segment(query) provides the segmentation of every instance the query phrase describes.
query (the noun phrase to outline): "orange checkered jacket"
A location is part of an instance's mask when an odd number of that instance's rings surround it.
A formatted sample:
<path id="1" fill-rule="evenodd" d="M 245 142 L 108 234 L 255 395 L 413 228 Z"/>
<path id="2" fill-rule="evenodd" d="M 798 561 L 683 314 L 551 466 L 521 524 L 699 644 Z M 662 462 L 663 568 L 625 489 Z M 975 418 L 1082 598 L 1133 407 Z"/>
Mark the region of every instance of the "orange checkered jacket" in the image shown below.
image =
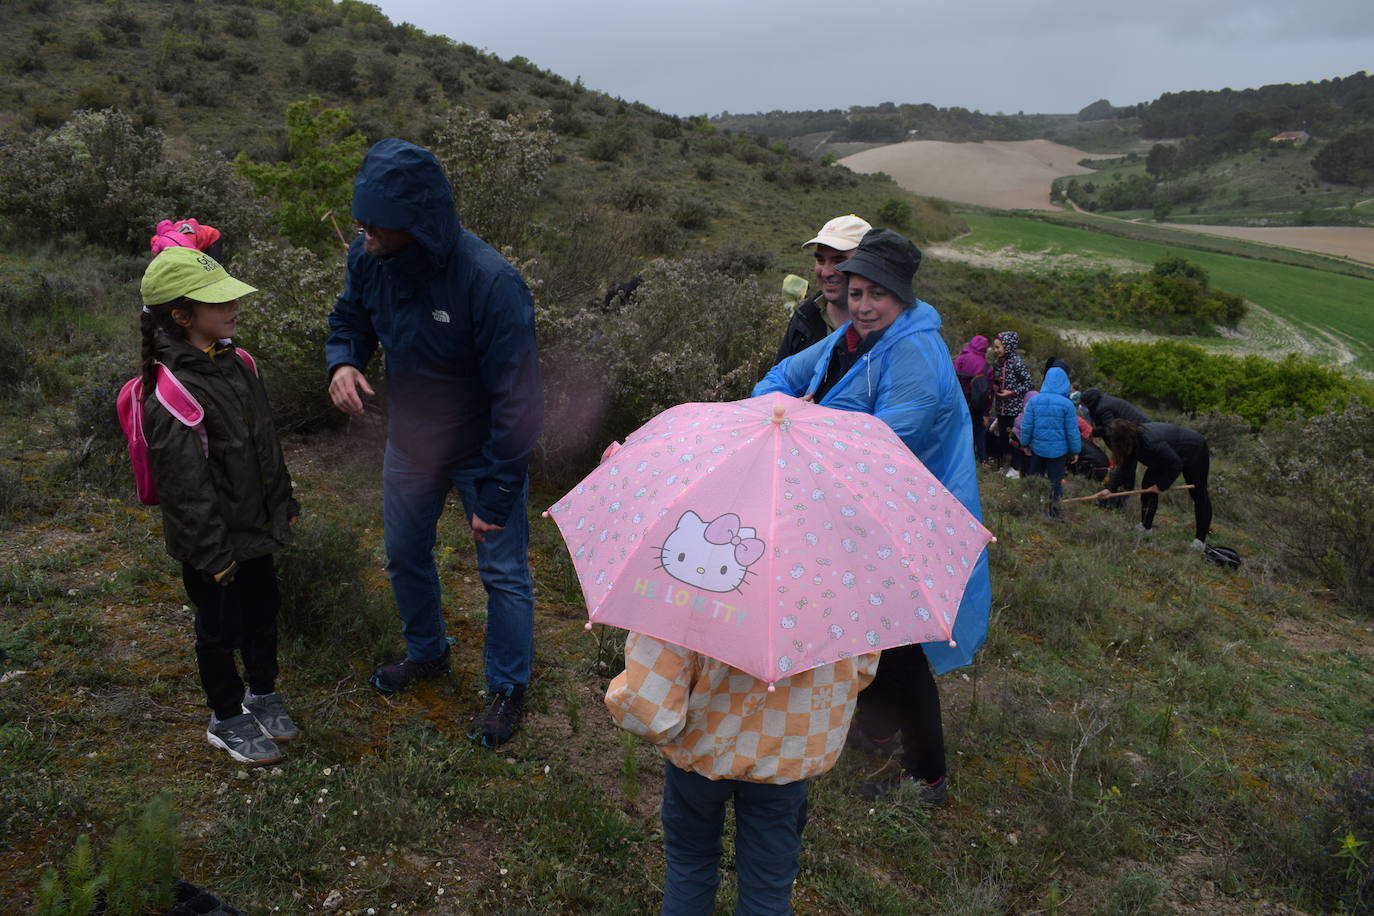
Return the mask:
<path id="1" fill-rule="evenodd" d="M 880 653 L 872 653 L 811 669 L 775 683 L 775 692 L 768 693 L 767 683 L 715 659 L 646 635 L 631 633 L 625 644 L 626 669 L 610 683 L 604 702 L 618 726 L 657 745 L 665 758 L 676 766 L 712 779 L 724 778 L 763 783 L 784 784 L 816 776 L 833 767 L 843 747 L 858 694 L 873 679 Z"/>

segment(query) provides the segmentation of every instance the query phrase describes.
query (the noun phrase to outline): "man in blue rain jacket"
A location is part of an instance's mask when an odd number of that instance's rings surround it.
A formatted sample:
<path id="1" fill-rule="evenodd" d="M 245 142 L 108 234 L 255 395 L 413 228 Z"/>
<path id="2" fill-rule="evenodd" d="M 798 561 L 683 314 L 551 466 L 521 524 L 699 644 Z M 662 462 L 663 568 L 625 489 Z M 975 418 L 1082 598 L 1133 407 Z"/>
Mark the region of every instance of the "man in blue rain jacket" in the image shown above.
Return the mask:
<path id="1" fill-rule="evenodd" d="M 531 296 L 519 273 L 490 246 L 461 227 L 455 212 L 451 187 L 437 159 L 428 151 L 399 139 L 385 139 L 370 148 L 356 179 L 352 207 L 360 231 L 349 248 L 344 288 L 329 317 L 330 334 L 325 347 L 332 402 L 349 415 L 363 412 L 362 396 L 374 394 L 363 374 L 380 341 L 386 360 L 388 435 L 384 467 L 384 524 L 389 573 L 402 622 L 407 654 L 400 661 L 377 668 L 370 680 L 379 691 L 393 694 L 420 680 L 446 675 L 451 665 L 433 553 L 437 523 L 451 488 L 458 491 L 476 543 L 479 572 L 488 597 L 484 663 L 488 700 L 467 734 L 491 748 L 508 741 L 519 725 L 533 657 L 533 593 L 528 563 L 527 464 L 542 425 L 542 393 Z"/>

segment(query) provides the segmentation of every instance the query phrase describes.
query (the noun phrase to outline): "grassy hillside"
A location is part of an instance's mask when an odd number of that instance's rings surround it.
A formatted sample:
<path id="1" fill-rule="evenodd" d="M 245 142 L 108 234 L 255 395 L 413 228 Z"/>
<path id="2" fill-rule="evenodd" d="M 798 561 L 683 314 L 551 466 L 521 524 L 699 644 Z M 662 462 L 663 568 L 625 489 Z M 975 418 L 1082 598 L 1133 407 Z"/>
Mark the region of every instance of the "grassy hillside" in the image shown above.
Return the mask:
<path id="1" fill-rule="evenodd" d="M 904 229 L 919 238 L 945 238 L 962 226 L 886 180 L 855 176 L 779 146 L 629 104 L 546 71 L 518 56 L 507 62 L 462 43 L 393 24 L 366 3 L 178 3 L 164 0 L 142 3 L 51 2 L 9 3 L 0 25 L 0 44 L 13 60 L 11 77 L 0 92 L 0 129 L 11 133 L 61 124 L 76 109 L 114 106 L 167 135 L 170 146 L 190 159 L 242 151 L 256 161 L 287 159 L 284 115 L 288 104 L 312 94 L 351 113 L 355 130 L 371 141 L 393 134 L 426 143 L 453 105 L 484 111 L 496 118 L 548 110 L 559 143 L 541 214 L 564 221 L 590 201 L 627 207 L 622 191 L 640 185 L 637 209 L 660 209 L 686 232 L 678 244 L 711 245 L 727 240 L 783 254 L 831 215 L 844 212 L 875 213 L 881 203 L 894 198 L 915 211 Z M 674 209 L 685 198 L 693 202 L 689 218 Z M 649 255 L 663 239 L 639 245 Z"/>
<path id="2" fill-rule="evenodd" d="M 1287 345 L 1296 350 L 1306 350 L 1310 338 L 1330 354 L 1333 346 L 1352 355 L 1354 365 L 1366 372 L 1374 371 L 1374 321 L 1367 304 L 1374 299 L 1374 280 L 1366 270 L 1353 277 L 1310 266 L 1280 263 L 1189 247 L 1190 239 L 1176 237 L 1174 242 L 1106 235 L 1086 229 L 1010 217 L 969 214 L 972 233 L 958 241 L 958 247 L 997 251 L 1006 249 L 1043 255 L 1042 265 L 1051 267 L 1062 257 L 1131 262 L 1144 268 L 1166 255 L 1181 253 L 1207 271 L 1213 285 L 1239 294 L 1302 330 L 1299 337 L 1288 336 Z M 1208 339 L 1207 346 L 1226 348 L 1246 347 L 1246 341 Z M 1233 245 L 1232 250 L 1243 251 L 1244 245 Z M 1273 333 L 1267 326 L 1260 334 Z"/>
<path id="3" fill-rule="evenodd" d="M 1312 160 L 1321 147 L 1318 143 L 1300 147 L 1280 146 L 1224 156 L 1151 186 L 1142 185 L 1134 198 L 1125 201 L 1112 197 L 1115 185 L 1150 183 L 1143 152 L 1115 159 L 1085 161 L 1097 174 L 1056 180 L 1055 190 L 1084 208 L 1127 218 L 1152 217 L 1155 204 L 1164 204 L 1170 221 L 1227 225 L 1374 225 L 1374 199 L 1366 189 L 1322 181 L 1312 167 Z"/>
<path id="4" fill-rule="evenodd" d="M 81 833 L 108 860 L 117 830 L 162 791 L 181 813 L 179 873 L 251 914 L 638 914 L 655 910 L 662 879 L 659 754 L 609 727 L 600 696 L 620 665 L 617 630 L 584 630 L 585 610 L 565 548 L 542 511 L 588 468 L 597 449 L 668 402 L 739 397 L 763 371 L 787 316 L 775 292 L 780 273 L 808 268 L 796 243 L 832 214 L 894 212 L 923 241 L 953 237 L 966 227 L 959 214 L 755 137 L 658 114 L 534 68 L 389 24 L 357 0 L 246 3 L 5 3 L 0 32 L 14 76 L 0 87 L 7 153 L 25 150 L 23 131 L 52 129 L 79 106 L 112 101 L 165 134 L 137 187 L 86 189 L 110 235 L 92 242 L 79 220 L 11 211 L 0 257 L 0 862 L 0 913 L 30 913 L 45 869 L 65 866 Z M 1360 844 L 1374 840 L 1374 630 L 1370 629 L 1374 464 L 1341 458 L 1374 452 L 1368 410 L 1328 416 L 1272 421 L 1259 436 L 1233 417 L 1155 415 L 1200 427 L 1213 445 L 1214 542 L 1236 547 L 1247 561 L 1237 574 L 1209 565 L 1189 548 L 1191 510 L 1182 491 L 1164 496 L 1154 536 L 1134 532 L 1135 516 L 1072 503 L 1059 525 L 1042 518 L 1046 484 L 979 471 L 995 590 L 990 637 L 973 666 L 942 677 L 952 805 L 939 811 L 862 800 L 857 784 L 893 773 L 891 762 L 852 752 L 814 786 L 795 908 L 804 915 L 1364 912 L 1374 898 L 1374 873 Z M 364 678 L 403 645 L 385 573 L 379 484 L 385 426 L 375 411 L 343 426 L 320 423 L 319 337 L 343 272 L 338 250 L 284 247 L 265 217 L 276 200 L 248 201 L 213 149 L 269 161 L 284 154 L 283 108 L 310 92 L 351 111 L 367 140 L 395 132 L 427 142 L 453 102 L 496 114 L 549 110 L 557 142 L 532 204 L 514 256 L 534 288 L 549 407 L 530 500 L 537 650 L 526 728 L 497 755 L 473 746 L 463 734 L 479 702 L 485 600 L 460 512 L 441 519 L 437 552 L 456 670 L 410 694 L 383 699 Z M 163 551 L 159 510 L 135 503 L 112 397 L 135 363 L 134 327 L 148 218 L 200 200 L 211 185 L 232 194 L 234 270 L 262 291 L 246 301 L 238 334 L 264 365 L 276 408 L 293 421 L 284 443 L 303 509 L 293 547 L 282 556 L 282 689 L 304 731 L 280 767 L 245 771 L 208 746 L 179 567 Z M 975 216 L 973 243 L 1150 259 L 1155 241 L 1119 241 L 1063 226 Z M 1014 322 L 1037 357 L 1063 341 L 1019 314 L 969 311 L 946 324 L 952 337 Z M 87 157 L 37 183 L 18 156 L 0 157 L 4 188 L 56 193 L 95 168 Z M 643 270 L 636 301 L 603 307 L 603 284 Z M 1301 269 L 1264 263 L 1262 279 L 1299 300 Z M 1360 327 L 1354 295 L 1324 319 Z M 734 890 L 733 841 L 727 834 L 723 898 Z M 1097 489 L 1074 477 L 1068 496 Z"/>

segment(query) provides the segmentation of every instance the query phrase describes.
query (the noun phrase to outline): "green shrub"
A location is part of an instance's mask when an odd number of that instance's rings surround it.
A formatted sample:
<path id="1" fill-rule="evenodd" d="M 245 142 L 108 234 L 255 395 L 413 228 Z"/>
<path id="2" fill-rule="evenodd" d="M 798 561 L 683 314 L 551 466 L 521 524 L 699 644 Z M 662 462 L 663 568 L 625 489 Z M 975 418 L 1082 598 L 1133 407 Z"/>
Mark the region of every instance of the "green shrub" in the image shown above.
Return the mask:
<path id="1" fill-rule="evenodd" d="M 885 226 L 900 231 L 905 231 L 910 224 L 912 213 L 910 205 L 895 198 L 889 198 L 880 205 L 876 214 L 878 221 Z"/>
<path id="2" fill-rule="evenodd" d="M 279 431 L 317 428 L 339 416 L 329 400 L 323 369 L 323 345 L 328 333 L 327 317 L 340 290 L 345 269 L 344 254 L 336 245 L 322 255 L 312 249 L 282 246 L 252 239 L 232 261 L 233 274 L 260 291 L 244 300 L 237 339 L 258 358 Z"/>
<path id="3" fill-rule="evenodd" d="M 395 627 L 391 609 L 360 585 L 379 561 L 362 546 L 366 543 L 357 512 L 342 513 L 336 510 L 319 516 L 317 504 L 307 499 L 294 529 L 292 544 L 280 554 L 277 565 L 282 600 L 280 618 L 283 633 L 307 656 L 306 664 L 326 664 L 373 653 L 374 647 Z"/>
<path id="4" fill-rule="evenodd" d="M 1267 531 L 1278 555 L 1292 566 L 1323 579 L 1345 604 L 1368 612 L 1374 609 L 1374 410 L 1367 403 L 1337 411 L 1272 419 L 1262 432 L 1260 455 L 1246 467 L 1245 490 L 1259 499 L 1246 502 L 1254 523 Z"/>
<path id="5" fill-rule="evenodd" d="M 498 249 L 507 246 L 522 247 L 530 229 L 532 210 L 550 165 L 556 139 L 551 128 L 551 115 L 547 111 L 501 120 L 492 118 L 488 114 L 459 107 L 451 110 L 440 120 L 431 147 L 445 170 L 453 187 L 458 213 L 465 226 Z"/>
<path id="6" fill-rule="evenodd" d="M 46 64 L 41 47 L 37 42 L 33 42 L 28 45 L 13 58 L 13 66 L 16 73 L 21 74 L 40 73 L 46 70 Z"/>
<path id="7" fill-rule="evenodd" d="M 227 33 L 235 37 L 243 39 L 256 38 L 258 34 L 258 18 L 250 11 L 238 9 L 228 16 L 225 23 L 225 29 Z"/>
<path id="8" fill-rule="evenodd" d="M 234 159 L 234 168 L 252 182 L 257 192 L 275 202 L 272 218 L 289 240 L 300 246 L 322 245 L 337 241 L 334 231 L 325 218 L 328 213 L 341 220 L 351 212 L 352 185 L 365 154 L 366 140 L 361 134 L 351 133 L 352 119 L 347 110 L 326 108 L 318 96 L 287 105 L 286 127 L 291 161 L 274 163 L 254 162 L 243 151 Z"/>
<path id="9" fill-rule="evenodd" d="M 775 296 L 771 296 L 752 278 L 738 279 L 719 272 L 708 259 L 698 256 L 654 261 L 645 271 L 634 300 L 609 307 L 541 304 L 536 311 L 546 371 L 546 423 L 541 460 L 547 469 L 586 467 L 580 461 L 669 406 L 690 401 L 730 400 L 745 397 L 770 366 L 786 314 Z"/>
<path id="10" fill-rule="evenodd" d="M 604 128 L 593 135 L 586 145 L 585 151 L 587 156 L 596 161 L 609 162 L 616 162 L 624 155 L 634 151 L 637 144 L 635 136 L 631 130 L 623 124 L 614 127 Z"/>
<path id="11" fill-rule="evenodd" d="M 1123 397 L 1144 399 L 1191 414 L 1213 410 L 1242 417 L 1257 429 L 1275 413 L 1290 416 L 1295 412 L 1317 414 L 1353 401 L 1374 405 L 1374 393 L 1367 385 L 1311 360 L 1292 355 L 1277 362 L 1256 356 L 1238 357 L 1210 354 L 1198 347 L 1171 341 L 1146 344 L 1107 340 L 1090 346 L 1093 361 Z"/>
<path id="12" fill-rule="evenodd" d="M 78 35 L 73 42 L 72 49 L 73 55 L 82 60 L 92 60 L 99 56 L 101 48 L 101 40 L 99 34 L 86 32 Z"/>
<path id="13" fill-rule="evenodd" d="M 288 46 L 299 47 L 308 43 L 311 37 L 311 33 L 303 24 L 297 23 L 288 24 L 283 21 L 283 27 L 282 39 Z"/>
<path id="14" fill-rule="evenodd" d="M 697 231 L 705 229 L 709 223 L 712 213 L 711 205 L 704 199 L 697 197 L 681 197 L 676 200 L 673 206 L 672 213 L 673 219 L 678 226 L 686 230 Z"/>
<path id="15" fill-rule="evenodd" d="M 234 176 L 218 153 L 198 149 L 189 162 L 165 153 L 162 133 L 153 127 L 140 127 L 123 111 L 80 111 L 56 130 L 0 140 L 0 212 L 5 218 L 0 231 L 40 238 L 50 237 L 54 226 L 63 226 L 92 243 L 128 251 L 144 251 L 158 219 L 191 214 L 224 230 L 229 223 L 234 231 L 259 230 L 262 209 L 253 203 L 246 184 Z M 31 180 L 35 174 L 47 176 L 41 183 Z"/>
<path id="16" fill-rule="evenodd" d="M 643 178 L 637 176 L 616 185 L 613 198 L 616 206 L 625 211 L 634 212 L 657 209 L 663 204 L 663 192 L 658 186 Z"/>

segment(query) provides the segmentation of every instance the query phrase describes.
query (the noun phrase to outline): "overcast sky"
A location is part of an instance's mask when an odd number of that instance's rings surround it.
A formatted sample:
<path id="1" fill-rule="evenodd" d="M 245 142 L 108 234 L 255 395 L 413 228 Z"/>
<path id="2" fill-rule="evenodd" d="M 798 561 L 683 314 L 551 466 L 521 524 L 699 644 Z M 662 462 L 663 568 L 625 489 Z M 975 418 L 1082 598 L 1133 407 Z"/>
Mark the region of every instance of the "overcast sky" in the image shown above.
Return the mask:
<path id="1" fill-rule="evenodd" d="M 937 3 L 914 0 L 692 0 L 503 0 L 497 2 L 382 0 L 377 4 L 393 22 L 406 22 L 498 54 L 504 59 L 521 54 L 540 66 L 615 96 L 679 115 L 845 107 L 894 101 L 1002 112 L 1070 113 L 1102 97 L 1119 106 L 1153 99 L 1166 92 L 1193 89 L 1245 88 L 1342 76 L 1374 67 L 1374 2 L 1370 0 L 1152 0 L 1131 4 L 1084 0 L 949 0 Z"/>

